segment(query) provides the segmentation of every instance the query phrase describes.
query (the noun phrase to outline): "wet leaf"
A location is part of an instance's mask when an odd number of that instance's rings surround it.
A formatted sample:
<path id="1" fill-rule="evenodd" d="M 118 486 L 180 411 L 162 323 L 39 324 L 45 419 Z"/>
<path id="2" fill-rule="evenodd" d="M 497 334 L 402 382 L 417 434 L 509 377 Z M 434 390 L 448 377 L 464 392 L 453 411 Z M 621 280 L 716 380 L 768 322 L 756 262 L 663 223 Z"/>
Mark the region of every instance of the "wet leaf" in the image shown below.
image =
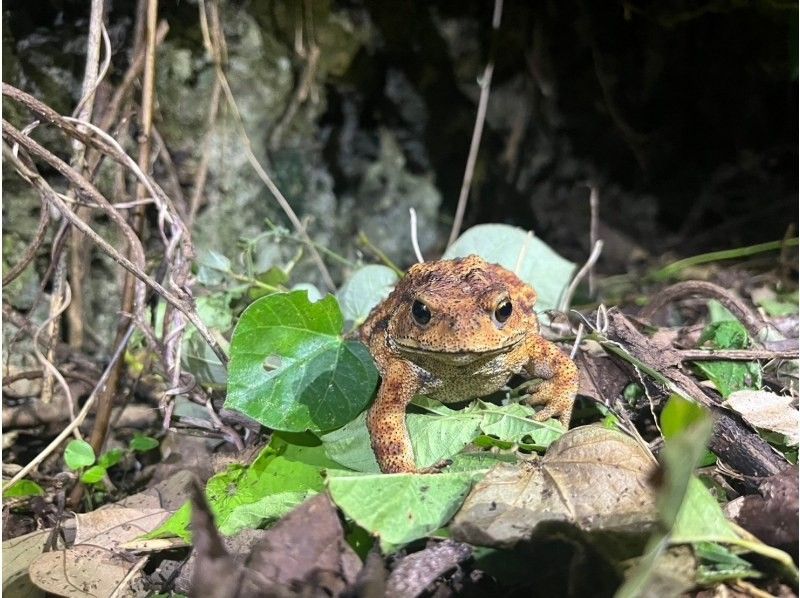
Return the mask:
<path id="1" fill-rule="evenodd" d="M 437 474 L 349 474 L 342 472 L 331 472 L 327 480 L 328 488 L 335 503 L 352 519 L 359 525 L 380 538 L 381 547 L 386 551 L 428 535 L 449 521 L 468 493 L 474 481 L 481 478 L 487 471 L 485 464 L 481 469 L 458 472 L 447 471 Z"/>

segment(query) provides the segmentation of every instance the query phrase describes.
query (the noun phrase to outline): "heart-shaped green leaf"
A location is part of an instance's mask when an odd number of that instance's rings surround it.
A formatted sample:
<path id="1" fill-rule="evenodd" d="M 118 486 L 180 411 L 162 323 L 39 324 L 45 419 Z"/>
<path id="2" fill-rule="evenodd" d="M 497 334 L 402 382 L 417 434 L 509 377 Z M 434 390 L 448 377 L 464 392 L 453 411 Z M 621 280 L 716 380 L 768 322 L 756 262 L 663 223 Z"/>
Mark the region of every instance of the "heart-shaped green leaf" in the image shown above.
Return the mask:
<path id="1" fill-rule="evenodd" d="M 243 313 L 232 337 L 226 407 L 237 410 L 273 429 L 286 431 L 329 430 L 340 426 L 356 417 L 371 399 L 378 377 L 372 358 L 364 345 L 355 341 L 345 341 L 341 335 L 343 320 L 337 301 L 332 295 L 312 304 L 304 291 L 269 295 L 257 300 Z"/>

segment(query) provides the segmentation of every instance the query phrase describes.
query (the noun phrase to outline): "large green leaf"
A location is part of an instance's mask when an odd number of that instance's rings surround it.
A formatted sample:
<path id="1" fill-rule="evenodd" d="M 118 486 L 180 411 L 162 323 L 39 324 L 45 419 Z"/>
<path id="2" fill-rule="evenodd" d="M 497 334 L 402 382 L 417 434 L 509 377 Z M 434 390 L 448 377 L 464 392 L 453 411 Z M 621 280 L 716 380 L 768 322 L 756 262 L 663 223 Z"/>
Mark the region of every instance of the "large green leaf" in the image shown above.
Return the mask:
<path id="1" fill-rule="evenodd" d="M 524 281 L 536 290 L 538 295 L 537 310 L 542 311 L 556 308 L 560 298 L 569 283 L 576 265 L 561 257 L 535 236 L 531 236 L 523 229 L 503 224 L 483 224 L 468 229 L 448 248 L 443 257 L 447 259 L 475 254 L 480 256 L 492 263 L 497 263 L 514 272 Z"/>
<path id="2" fill-rule="evenodd" d="M 454 471 L 448 471 L 438 474 L 349 474 L 339 471 L 330 472 L 327 481 L 329 490 L 334 501 L 349 518 L 368 531 L 379 536 L 383 550 L 387 551 L 427 535 L 446 524 L 459 508 L 474 482 L 480 479 L 498 461 L 490 459 L 468 460 Z"/>
<path id="3" fill-rule="evenodd" d="M 338 466 L 327 459 L 321 446 L 291 444 L 277 434 L 250 465 L 235 464 L 210 478 L 206 486 L 206 496 L 220 531 L 224 534 L 231 535 L 244 528 L 254 528 L 279 518 L 323 488 L 323 469 Z M 148 534 L 148 538 L 177 536 L 189 541 L 190 504 L 186 503 L 159 528 Z"/>
<path id="4" fill-rule="evenodd" d="M 531 419 L 535 412 L 528 406 L 516 404 L 501 406 L 478 401 L 466 409 L 456 411 L 423 397 L 416 397 L 413 404 L 424 408 L 429 413 L 407 413 L 406 421 L 414 452 L 417 466 L 421 468 L 428 467 L 454 456 L 481 434 L 492 435 L 503 441 L 518 443 L 524 438 L 531 438 L 530 444 L 538 448 L 545 448 L 563 434 L 564 428 L 556 421 L 536 422 Z M 372 451 L 364 413 L 358 418 L 340 429 L 323 435 L 323 444 L 329 458 L 353 470 L 364 472 L 378 472 L 379 468 Z"/>
<path id="5" fill-rule="evenodd" d="M 305 291 L 269 295 L 257 300 L 243 313 L 233 334 L 228 379 L 228 392 L 225 406 L 242 412 L 270 428 L 287 431 L 330 430 L 350 421 L 362 411 L 372 396 L 378 377 L 373 361 L 366 347 L 355 341 L 345 341 L 341 335 L 343 320 L 336 299 L 330 295 L 315 303 L 309 301 Z"/>

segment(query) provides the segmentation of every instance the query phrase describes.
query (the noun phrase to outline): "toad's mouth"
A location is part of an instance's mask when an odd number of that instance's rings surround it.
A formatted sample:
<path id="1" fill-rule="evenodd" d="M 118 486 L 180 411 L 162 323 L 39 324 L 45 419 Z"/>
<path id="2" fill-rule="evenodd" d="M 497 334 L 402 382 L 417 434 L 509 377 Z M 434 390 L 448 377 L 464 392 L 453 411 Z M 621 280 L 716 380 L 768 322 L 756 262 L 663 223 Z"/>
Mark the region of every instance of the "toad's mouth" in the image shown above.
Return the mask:
<path id="1" fill-rule="evenodd" d="M 395 344 L 398 350 L 406 354 L 426 357 L 434 359 L 456 363 L 469 363 L 476 360 L 490 358 L 508 352 L 512 350 L 521 343 L 525 335 L 521 335 L 511 339 L 501 346 L 485 350 L 474 350 L 456 347 L 420 347 L 417 343 L 404 340 L 395 340 Z"/>

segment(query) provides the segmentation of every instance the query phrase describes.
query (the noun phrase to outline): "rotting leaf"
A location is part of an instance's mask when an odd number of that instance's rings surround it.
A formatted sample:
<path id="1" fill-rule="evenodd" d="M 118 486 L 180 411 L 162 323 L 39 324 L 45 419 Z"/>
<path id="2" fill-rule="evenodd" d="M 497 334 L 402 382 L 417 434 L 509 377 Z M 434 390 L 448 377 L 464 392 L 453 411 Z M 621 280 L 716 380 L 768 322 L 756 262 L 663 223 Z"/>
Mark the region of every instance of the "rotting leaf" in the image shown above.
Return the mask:
<path id="1" fill-rule="evenodd" d="M 343 319 L 335 298 L 330 296 L 312 304 L 304 291 L 269 295 L 257 300 L 243 313 L 233 335 L 228 376 L 228 391 L 225 407 L 240 411 L 272 429 L 295 432 L 329 430 L 349 422 L 362 411 L 372 396 L 377 382 L 378 374 L 367 348 L 359 342 L 344 340 L 341 336 Z M 269 371 L 263 367 L 265 360 L 274 354 L 280 358 L 280 366 Z"/>
<path id="2" fill-rule="evenodd" d="M 783 471 L 764 480 L 759 487 L 759 494 L 738 497 L 725 506 L 725 513 L 744 528 L 764 542 L 792 554 L 797 554 L 798 538 L 798 469 L 796 465 L 786 467 Z"/>
<path id="3" fill-rule="evenodd" d="M 162 508 L 148 509 L 141 509 L 122 507 L 115 505 L 108 506 L 86 513 L 76 515 L 76 530 L 75 545 L 87 544 L 115 550 L 121 545 L 155 529 L 169 517 L 170 513 Z"/>
<path id="4" fill-rule="evenodd" d="M 569 522 L 587 532 L 605 532 L 644 533 L 656 523 L 655 496 L 647 481 L 655 466 L 652 456 L 634 440 L 621 432 L 597 426 L 585 426 L 572 429 L 550 446 L 547 453 L 541 460 L 522 464 L 496 466 L 475 488 L 454 520 L 451 530 L 455 538 L 479 545 L 498 547 L 512 547 L 519 542 L 529 539 L 540 523 L 558 521 Z"/>
<path id="5" fill-rule="evenodd" d="M 450 540 L 444 540 L 413 554 L 403 557 L 395 567 L 387 581 L 386 594 L 387 598 L 402 598 L 421 595 L 432 582 L 470 557 L 473 549 L 468 545 Z"/>

